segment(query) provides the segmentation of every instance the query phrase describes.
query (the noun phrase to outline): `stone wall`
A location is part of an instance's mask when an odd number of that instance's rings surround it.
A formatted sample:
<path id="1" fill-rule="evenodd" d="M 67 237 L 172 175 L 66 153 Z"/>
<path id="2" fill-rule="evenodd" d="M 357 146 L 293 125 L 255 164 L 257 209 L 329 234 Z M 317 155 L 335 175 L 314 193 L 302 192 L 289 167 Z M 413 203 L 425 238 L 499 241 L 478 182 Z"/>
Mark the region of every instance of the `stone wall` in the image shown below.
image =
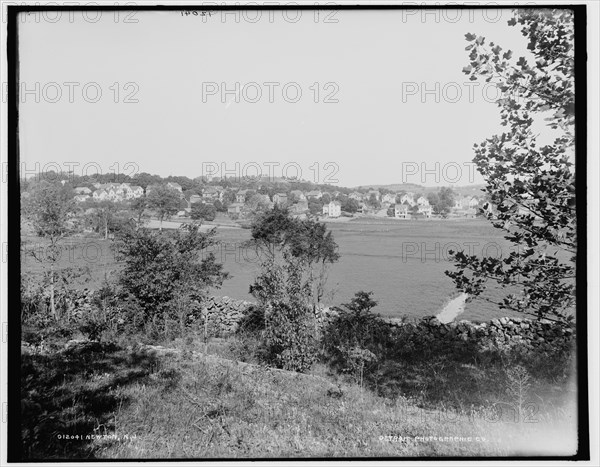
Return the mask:
<path id="1" fill-rule="evenodd" d="M 484 347 L 491 345 L 496 347 L 500 346 L 509 347 L 520 346 L 532 349 L 550 347 L 555 348 L 571 345 L 575 333 L 574 328 L 564 328 L 549 320 L 534 320 L 523 318 L 509 318 L 505 317 L 492 320 L 488 322 L 476 323 L 464 320 L 447 323 L 441 323 L 435 316 L 429 316 L 414 322 L 404 322 L 394 319 L 385 320 L 393 327 L 398 328 L 409 326 L 416 332 L 428 335 L 434 338 L 476 342 Z"/>
<path id="2" fill-rule="evenodd" d="M 548 320 L 535 320 L 523 318 L 500 318 L 481 323 L 474 323 L 466 320 L 442 323 L 434 316 L 430 316 L 418 320 L 408 321 L 391 318 L 384 320 L 393 328 L 403 328 L 432 338 L 476 342 L 484 347 L 489 346 L 523 346 L 527 348 L 540 348 L 570 345 L 574 336 L 574 328 L 563 328 Z M 250 306 L 255 304 L 251 302 L 224 297 L 210 297 L 202 311 L 208 315 L 208 329 L 211 335 L 217 335 L 222 336 L 232 334 L 237 330 L 240 321 Z M 334 308 L 325 308 L 319 311 L 318 321 L 323 325 L 338 313 Z"/>
<path id="3" fill-rule="evenodd" d="M 201 318 L 203 324 L 206 317 L 206 324 L 208 335 L 217 337 L 229 335 L 236 332 L 241 320 L 250 306 L 255 304 L 242 300 L 237 300 L 226 296 L 224 297 L 209 297 L 203 305 Z"/>

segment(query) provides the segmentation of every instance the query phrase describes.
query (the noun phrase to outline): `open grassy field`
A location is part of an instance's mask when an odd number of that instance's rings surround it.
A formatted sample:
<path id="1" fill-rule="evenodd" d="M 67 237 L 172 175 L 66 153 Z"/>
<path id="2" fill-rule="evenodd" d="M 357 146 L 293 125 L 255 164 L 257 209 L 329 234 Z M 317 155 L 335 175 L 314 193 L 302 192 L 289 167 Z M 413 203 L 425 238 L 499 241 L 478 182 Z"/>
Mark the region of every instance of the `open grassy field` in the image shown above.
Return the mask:
<path id="1" fill-rule="evenodd" d="M 501 233 L 484 220 L 433 220 L 401 221 L 384 219 L 354 219 L 349 222 L 332 222 L 327 224 L 339 246 L 340 260 L 330 268 L 325 300 L 328 305 L 347 303 L 358 290 L 372 291 L 379 305 L 375 310 L 385 316 L 402 316 L 419 317 L 438 314 L 449 300 L 457 296 L 458 292 L 444 271 L 452 268 L 453 264 L 449 259 L 449 251 L 461 249 L 480 255 L 506 255 L 511 247 L 502 237 Z M 217 237 L 221 243 L 212 250 L 231 275 L 220 290 L 213 290 L 214 295 L 226 295 L 234 298 L 253 300 L 248 291 L 257 271 L 258 262 L 255 252 L 243 247 L 243 243 L 250 238 L 250 230 L 220 225 Z M 112 241 L 95 238 L 79 237 L 66 240 L 60 266 L 90 266 L 89 281 L 78 285 L 93 288 L 118 268 L 112 248 Z M 486 320 L 501 316 L 515 316 L 510 312 L 480 299 L 466 304 L 465 310 L 459 319 Z M 41 273 L 45 265 L 36 261 L 26 253 L 22 258 L 24 272 Z M 24 250 L 40 249 L 41 241 L 31 236 L 24 236 Z M 491 284 L 487 297 L 496 300 L 508 293 Z"/>
<path id="2" fill-rule="evenodd" d="M 375 310 L 385 316 L 401 316 L 420 317 L 439 313 L 445 304 L 458 293 L 450 279 L 443 272 L 454 265 L 449 259 L 449 251 L 463 249 L 478 254 L 498 255 L 508 253 L 509 247 L 499 231 L 490 226 L 486 220 L 434 220 L 402 221 L 385 219 L 358 219 L 343 223 L 328 223 L 328 228 L 332 231 L 339 246 L 340 260 L 330 268 L 327 286 L 329 293 L 326 297 L 327 304 L 347 303 L 358 290 L 372 291 L 379 305 Z M 223 244 L 215 252 L 232 276 L 218 293 L 241 299 L 252 299 L 247 290 L 256 272 L 256 258 L 252 251 L 242 249 L 241 244 L 251 236 L 248 230 L 229 230 L 218 233 Z M 500 316 L 513 316 L 509 311 L 501 310 L 492 304 L 479 300 L 468 303 L 460 319 L 485 320 Z M 502 291 L 492 286 L 487 297 L 497 299 Z"/>

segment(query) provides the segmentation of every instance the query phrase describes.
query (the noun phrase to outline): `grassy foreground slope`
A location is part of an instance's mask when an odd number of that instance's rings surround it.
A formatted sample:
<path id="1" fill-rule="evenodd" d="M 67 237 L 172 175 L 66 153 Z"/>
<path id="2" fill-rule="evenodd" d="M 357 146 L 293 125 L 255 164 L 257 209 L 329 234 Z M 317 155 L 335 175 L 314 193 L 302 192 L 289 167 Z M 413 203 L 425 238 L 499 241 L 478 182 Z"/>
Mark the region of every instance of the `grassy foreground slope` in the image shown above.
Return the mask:
<path id="1" fill-rule="evenodd" d="M 424 410 L 400 395 L 394 400 L 378 397 L 354 384 L 341 382 L 320 369 L 320 374 L 304 375 L 230 360 L 182 346 L 178 349 L 144 347 L 127 349 L 111 344 L 88 343 L 48 354 L 24 352 L 24 386 L 31 409 L 24 416 L 30 458 L 66 457 L 111 458 L 166 458 L 277 457 L 485 456 L 573 454 L 576 440 L 565 435 L 574 432 L 574 420 L 537 413 L 516 420 L 481 409 L 466 413 L 440 410 Z M 95 439 L 64 439 L 67 434 L 96 434 Z"/>

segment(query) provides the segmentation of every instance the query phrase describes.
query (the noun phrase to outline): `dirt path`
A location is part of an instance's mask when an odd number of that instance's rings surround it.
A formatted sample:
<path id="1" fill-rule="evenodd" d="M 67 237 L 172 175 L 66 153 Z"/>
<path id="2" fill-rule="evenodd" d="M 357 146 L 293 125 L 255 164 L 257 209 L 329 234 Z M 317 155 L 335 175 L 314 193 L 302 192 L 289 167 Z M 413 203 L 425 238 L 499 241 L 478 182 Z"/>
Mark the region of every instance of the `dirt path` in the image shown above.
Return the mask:
<path id="1" fill-rule="evenodd" d="M 452 321 L 465 310 L 465 305 L 468 294 L 462 292 L 462 294 L 448 302 L 443 309 L 437 316 L 438 320 L 443 323 L 448 323 Z"/>

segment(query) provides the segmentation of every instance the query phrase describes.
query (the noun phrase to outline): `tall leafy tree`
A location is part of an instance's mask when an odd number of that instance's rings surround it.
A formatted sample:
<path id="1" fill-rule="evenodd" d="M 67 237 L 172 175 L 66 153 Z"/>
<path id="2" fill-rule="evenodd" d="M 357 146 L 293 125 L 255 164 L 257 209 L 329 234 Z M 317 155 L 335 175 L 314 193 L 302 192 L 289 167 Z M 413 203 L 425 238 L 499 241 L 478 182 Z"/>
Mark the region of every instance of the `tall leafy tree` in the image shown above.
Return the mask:
<path id="1" fill-rule="evenodd" d="M 117 227 L 117 215 L 121 207 L 120 203 L 109 200 L 96 201 L 90 200 L 87 204 L 91 212 L 85 216 L 88 222 L 96 232 L 102 233 L 105 239 L 108 239 L 109 233 L 113 228 Z"/>
<path id="2" fill-rule="evenodd" d="M 147 207 L 155 211 L 160 223 L 159 230 L 162 230 L 163 221 L 168 219 L 179 210 L 181 197 L 179 191 L 166 185 L 158 185 L 153 187 L 147 195 Z"/>
<path id="3" fill-rule="evenodd" d="M 130 207 L 131 211 L 136 215 L 135 219 L 138 226 L 141 225 L 142 219 L 148 207 L 148 203 L 146 198 L 142 196 L 143 197 L 133 198 L 130 202 Z"/>
<path id="4" fill-rule="evenodd" d="M 470 63 L 462 70 L 473 80 L 481 79 L 495 83 L 504 95 L 497 103 L 505 131 L 474 145 L 475 156 L 473 160 L 486 182 L 485 190 L 494 209 L 485 214 L 494 227 L 505 231 L 505 238 L 516 247 L 501 258 L 481 257 L 455 252 L 456 270 L 446 272 L 460 289 L 474 296 L 480 296 L 489 281 L 518 289 L 518 293 L 510 293 L 498 304 L 502 307 L 542 318 L 553 319 L 563 323 L 572 321 L 571 311 L 575 304 L 575 261 L 577 248 L 574 156 L 575 141 L 574 36 L 573 12 L 568 9 L 519 9 L 507 25 L 519 26 L 534 59 L 512 57 L 514 53 L 475 34 L 466 34 Z M 541 144 L 535 124 L 545 120 L 553 135 L 553 142 Z"/>
<path id="5" fill-rule="evenodd" d="M 443 217 L 447 217 L 453 207 L 455 203 L 455 192 L 449 187 L 441 187 L 437 193 L 430 197 L 427 197 L 429 201 L 436 213 Z"/>
<path id="6" fill-rule="evenodd" d="M 193 203 L 191 211 L 191 218 L 197 220 L 201 219 L 208 221 L 213 221 L 216 217 L 216 213 L 217 211 L 214 205 L 210 204 L 200 203 Z"/>
<path id="7" fill-rule="evenodd" d="M 36 234 L 47 241 L 48 245 L 41 251 L 34 249 L 30 251 L 36 260 L 48 267 L 47 275 L 50 299 L 50 307 L 52 316 L 56 319 L 60 319 L 56 306 L 55 291 L 59 278 L 58 263 L 62 254 L 61 242 L 73 229 L 73 217 L 76 210 L 72 190 L 64 187 L 59 183 L 50 183 L 46 181 L 37 183 L 23 200 L 23 214 L 31 223 Z"/>
<path id="8" fill-rule="evenodd" d="M 252 226 L 252 242 L 262 254 L 261 259 L 260 272 L 251 288 L 251 292 L 266 311 L 265 318 L 266 326 L 265 343 L 268 347 L 282 354 L 274 360 L 286 368 L 302 371 L 306 369 L 314 356 L 314 338 L 317 328 L 316 312 L 324 293 L 328 266 L 340 258 L 332 233 L 328 232 L 325 225 L 312 219 L 301 220 L 290 216 L 288 211 L 277 207 L 256 218 Z M 294 354 L 300 357 L 300 363 L 293 358 Z M 287 362 L 282 364 L 281 357 Z"/>
<path id="9" fill-rule="evenodd" d="M 135 297 L 145 311 L 147 320 L 152 321 L 156 324 L 163 322 L 173 310 L 181 310 L 184 303 L 201 302 L 209 287 L 220 287 L 224 279 L 228 277 L 227 273 L 222 271 L 222 264 L 217 263 L 213 252 L 207 253 L 206 249 L 216 244 L 214 228 L 207 233 L 201 232 L 198 224 L 186 224 L 176 231 L 168 234 L 161 234 L 146 228 L 124 230 L 118 244 L 118 251 L 124 265 L 119 274 L 119 281 L 126 291 Z"/>

